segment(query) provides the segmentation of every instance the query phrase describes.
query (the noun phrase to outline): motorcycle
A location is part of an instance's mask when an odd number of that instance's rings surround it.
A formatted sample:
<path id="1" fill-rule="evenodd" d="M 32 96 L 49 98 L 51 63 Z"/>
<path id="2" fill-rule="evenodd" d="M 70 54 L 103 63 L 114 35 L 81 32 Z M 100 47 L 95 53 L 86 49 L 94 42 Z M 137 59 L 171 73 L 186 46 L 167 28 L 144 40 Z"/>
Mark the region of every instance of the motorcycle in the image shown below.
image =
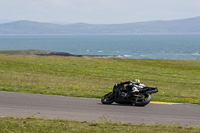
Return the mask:
<path id="1" fill-rule="evenodd" d="M 158 92 L 158 88 L 150 87 L 146 87 L 144 84 L 136 82 L 128 81 L 123 83 L 117 84 L 115 84 L 113 88 L 113 92 L 110 92 L 102 97 L 101 100 L 102 103 L 105 104 L 112 104 L 113 102 L 122 104 L 125 103 L 130 103 L 136 106 L 144 106 L 150 103 L 151 99 L 151 95 L 152 93 L 156 93 Z M 127 84 L 129 85 L 124 85 Z"/>

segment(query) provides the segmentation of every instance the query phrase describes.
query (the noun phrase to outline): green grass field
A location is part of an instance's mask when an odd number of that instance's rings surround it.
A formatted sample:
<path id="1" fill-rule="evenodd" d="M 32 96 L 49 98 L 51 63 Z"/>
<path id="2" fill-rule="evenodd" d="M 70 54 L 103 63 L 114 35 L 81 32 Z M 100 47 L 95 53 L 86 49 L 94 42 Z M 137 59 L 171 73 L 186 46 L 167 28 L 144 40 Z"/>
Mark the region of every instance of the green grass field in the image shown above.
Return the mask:
<path id="1" fill-rule="evenodd" d="M 113 123 L 108 121 L 96 122 L 86 122 L 70 121 L 55 119 L 51 119 L 31 118 L 33 117 L 27 118 L 10 118 L 6 117 L 4 118 L 0 118 L 0 132 L 3 133 L 16 133 L 23 132 L 44 133 L 54 132 L 58 133 L 65 132 L 75 133 L 79 132 L 84 133 L 103 133 L 101 132 L 110 133 L 147 133 L 145 132 L 152 133 L 199 133 L 200 131 L 200 127 L 187 126 L 187 127 L 180 126 L 164 125 L 156 125 L 158 124 L 151 125 L 147 125 L 141 124 L 137 125 L 118 123 Z"/>
<path id="2" fill-rule="evenodd" d="M 139 78 L 145 85 L 153 87 L 158 87 L 159 91 L 158 93 L 152 95 L 152 100 L 157 101 L 187 103 L 200 104 L 200 61 L 163 60 L 137 59 L 126 59 L 108 58 L 110 59 L 83 57 L 71 57 L 49 56 L 21 55 L 10 55 L 0 54 L 0 90 L 4 91 L 8 91 L 32 93 L 69 96 L 78 97 L 100 98 L 105 94 L 111 91 L 114 84 L 121 81 L 131 80 L 134 78 Z"/>

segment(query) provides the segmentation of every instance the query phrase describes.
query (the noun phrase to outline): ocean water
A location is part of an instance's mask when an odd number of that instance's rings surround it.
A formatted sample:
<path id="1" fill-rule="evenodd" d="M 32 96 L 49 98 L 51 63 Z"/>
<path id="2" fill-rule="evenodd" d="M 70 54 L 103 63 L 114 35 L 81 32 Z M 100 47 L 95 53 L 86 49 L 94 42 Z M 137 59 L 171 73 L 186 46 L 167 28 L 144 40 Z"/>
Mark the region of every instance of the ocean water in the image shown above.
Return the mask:
<path id="1" fill-rule="evenodd" d="M 108 57 L 128 58 L 143 59 L 164 59 L 187 60 L 200 60 L 200 35 L 144 35 L 114 36 L 70 36 L 58 35 L 60 36 L 53 35 L 45 36 L 47 35 L 41 36 L 16 36 L 0 36 L 0 50 L 25 50 L 30 49 L 43 50 L 47 50 L 63 52 L 67 52 L 72 54 L 83 55 L 110 55 Z"/>

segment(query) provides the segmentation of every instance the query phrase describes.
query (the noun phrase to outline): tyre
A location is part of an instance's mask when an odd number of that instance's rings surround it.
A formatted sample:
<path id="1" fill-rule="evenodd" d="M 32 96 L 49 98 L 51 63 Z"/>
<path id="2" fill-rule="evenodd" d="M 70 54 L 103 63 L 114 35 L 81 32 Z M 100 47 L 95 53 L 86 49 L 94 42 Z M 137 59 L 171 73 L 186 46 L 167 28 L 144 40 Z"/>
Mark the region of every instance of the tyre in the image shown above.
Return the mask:
<path id="1" fill-rule="evenodd" d="M 148 104 L 149 104 L 149 103 L 151 100 L 151 95 L 147 93 L 142 93 L 144 94 L 140 94 L 133 103 L 133 105 L 138 106 L 144 106 Z"/>
<path id="2" fill-rule="evenodd" d="M 101 98 L 101 102 L 104 104 L 110 104 L 114 102 L 114 96 L 113 92 L 111 92 L 105 95 Z"/>

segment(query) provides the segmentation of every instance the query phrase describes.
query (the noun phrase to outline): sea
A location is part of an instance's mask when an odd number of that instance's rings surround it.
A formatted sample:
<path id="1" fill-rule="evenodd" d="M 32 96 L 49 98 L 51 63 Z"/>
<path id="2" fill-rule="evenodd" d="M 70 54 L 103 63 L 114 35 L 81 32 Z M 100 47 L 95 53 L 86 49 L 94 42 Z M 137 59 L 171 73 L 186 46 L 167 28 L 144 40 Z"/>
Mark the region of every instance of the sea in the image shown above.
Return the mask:
<path id="1" fill-rule="evenodd" d="M 102 55 L 103 58 L 113 58 L 111 57 L 120 58 L 145 59 L 161 59 L 184 60 L 200 60 L 200 35 L 8 35 L 0 35 L 0 50 L 26 50 L 30 49 L 41 50 L 46 50 L 62 52 L 66 52 L 71 54 L 80 55 Z"/>

